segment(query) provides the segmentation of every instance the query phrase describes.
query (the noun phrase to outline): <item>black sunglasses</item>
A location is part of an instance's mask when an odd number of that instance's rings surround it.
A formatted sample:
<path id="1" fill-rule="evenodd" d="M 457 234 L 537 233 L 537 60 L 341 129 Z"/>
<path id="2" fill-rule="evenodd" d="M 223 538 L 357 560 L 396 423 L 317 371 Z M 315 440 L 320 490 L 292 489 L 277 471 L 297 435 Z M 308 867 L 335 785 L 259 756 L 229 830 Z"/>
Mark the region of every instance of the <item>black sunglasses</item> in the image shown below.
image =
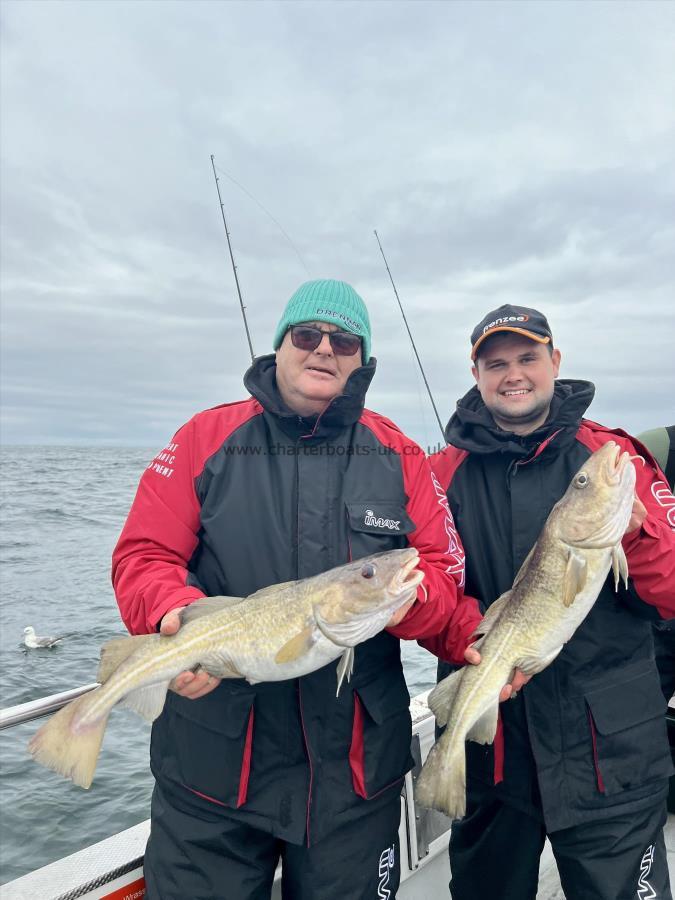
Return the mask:
<path id="1" fill-rule="evenodd" d="M 290 326 L 291 340 L 294 347 L 304 351 L 315 351 L 321 343 L 323 335 L 328 335 L 331 348 L 336 355 L 351 356 L 355 355 L 361 347 L 362 339 L 359 335 L 343 331 L 326 331 L 313 326 L 299 324 Z"/>

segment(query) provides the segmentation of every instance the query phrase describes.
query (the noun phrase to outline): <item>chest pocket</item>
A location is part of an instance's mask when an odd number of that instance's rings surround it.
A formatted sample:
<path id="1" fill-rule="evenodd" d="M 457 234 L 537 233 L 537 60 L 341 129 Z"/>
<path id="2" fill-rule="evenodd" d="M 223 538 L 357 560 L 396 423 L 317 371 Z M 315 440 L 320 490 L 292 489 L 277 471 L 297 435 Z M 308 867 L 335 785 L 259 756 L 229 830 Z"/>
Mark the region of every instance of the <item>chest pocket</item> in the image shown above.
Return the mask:
<path id="1" fill-rule="evenodd" d="M 406 547 L 408 544 L 407 535 L 416 529 L 416 525 L 408 515 L 405 505 L 401 501 L 383 500 L 358 500 L 345 503 L 351 558 L 356 559 L 379 552 Z"/>

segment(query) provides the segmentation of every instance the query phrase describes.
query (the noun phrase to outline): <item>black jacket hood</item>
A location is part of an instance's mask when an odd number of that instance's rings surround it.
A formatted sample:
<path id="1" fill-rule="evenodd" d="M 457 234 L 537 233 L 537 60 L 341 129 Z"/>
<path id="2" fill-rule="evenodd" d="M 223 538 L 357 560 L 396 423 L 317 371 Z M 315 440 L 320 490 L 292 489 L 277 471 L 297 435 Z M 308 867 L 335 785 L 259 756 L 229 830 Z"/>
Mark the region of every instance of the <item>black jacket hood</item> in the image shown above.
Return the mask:
<path id="1" fill-rule="evenodd" d="M 476 385 L 460 401 L 445 430 L 446 441 L 456 447 L 478 454 L 500 453 L 511 454 L 517 457 L 525 457 L 555 432 L 562 432 L 555 441 L 559 448 L 566 439 L 573 440 L 583 415 L 594 397 L 595 387 L 591 382 L 571 379 L 556 380 L 549 414 L 544 424 L 528 435 L 521 436 L 501 429 L 495 422 L 484 403 Z"/>
<path id="2" fill-rule="evenodd" d="M 276 377 L 276 357 L 274 353 L 256 358 L 244 377 L 244 385 L 251 395 L 260 402 L 266 412 L 277 417 L 284 432 L 292 436 L 299 436 L 311 434 L 313 438 L 326 438 L 339 429 L 355 424 L 359 419 L 364 409 L 366 392 L 375 373 L 377 361 L 372 355 L 367 364 L 359 367 L 349 377 L 345 386 L 344 393 L 337 396 L 320 415 L 301 417 L 285 404 L 278 389 Z"/>

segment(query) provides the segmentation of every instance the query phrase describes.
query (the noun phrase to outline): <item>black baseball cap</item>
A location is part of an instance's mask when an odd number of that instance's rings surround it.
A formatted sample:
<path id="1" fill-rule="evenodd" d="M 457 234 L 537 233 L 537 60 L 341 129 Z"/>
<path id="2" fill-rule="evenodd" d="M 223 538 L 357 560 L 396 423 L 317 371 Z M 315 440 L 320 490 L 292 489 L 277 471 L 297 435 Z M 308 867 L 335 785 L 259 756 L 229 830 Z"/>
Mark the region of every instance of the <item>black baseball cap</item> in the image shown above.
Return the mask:
<path id="1" fill-rule="evenodd" d="M 478 348 L 485 339 L 498 332 L 511 332 L 516 333 L 541 343 L 546 344 L 552 342 L 552 333 L 546 317 L 536 309 L 506 304 L 487 314 L 474 329 L 470 338 L 472 347 L 471 356 L 472 360 L 476 359 Z"/>

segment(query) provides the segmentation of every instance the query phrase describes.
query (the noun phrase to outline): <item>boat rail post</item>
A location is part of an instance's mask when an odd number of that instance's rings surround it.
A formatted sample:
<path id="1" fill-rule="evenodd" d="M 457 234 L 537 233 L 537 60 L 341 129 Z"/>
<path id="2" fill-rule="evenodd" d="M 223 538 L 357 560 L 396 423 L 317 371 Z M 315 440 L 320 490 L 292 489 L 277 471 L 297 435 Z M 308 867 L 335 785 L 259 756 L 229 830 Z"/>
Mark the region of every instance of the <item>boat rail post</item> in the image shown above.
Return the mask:
<path id="1" fill-rule="evenodd" d="M 98 682 L 89 684 L 10 707 L 0 710 L 0 730 L 4 729 L 43 717 L 57 711 L 71 701 L 95 689 L 100 686 Z"/>

